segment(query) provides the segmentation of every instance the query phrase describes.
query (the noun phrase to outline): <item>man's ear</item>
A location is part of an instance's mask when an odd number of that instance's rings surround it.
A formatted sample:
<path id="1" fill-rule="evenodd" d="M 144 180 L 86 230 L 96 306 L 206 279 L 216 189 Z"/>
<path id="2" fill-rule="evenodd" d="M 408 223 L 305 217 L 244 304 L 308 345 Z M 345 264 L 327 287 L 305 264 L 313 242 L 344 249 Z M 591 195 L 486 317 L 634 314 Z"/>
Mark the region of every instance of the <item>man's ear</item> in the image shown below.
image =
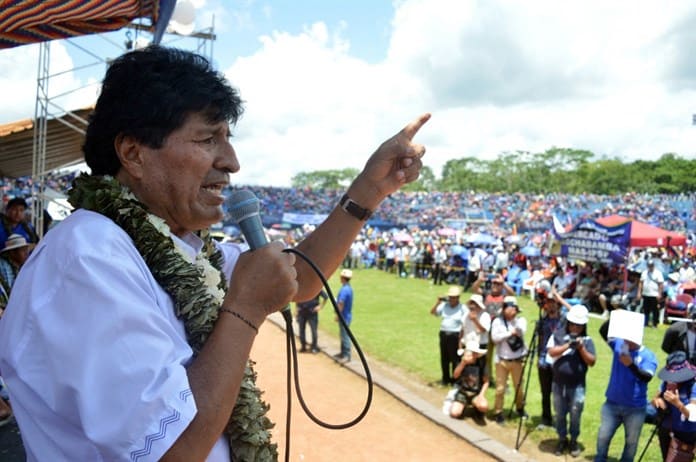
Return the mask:
<path id="1" fill-rule="evenodd" d="M 145 146 L 130 135 L 119 134 L 114 141 L 114 148 L 119 159 L 122 167 L 130 176 L 137 178 L 143 178 L 143 170 Z"/>

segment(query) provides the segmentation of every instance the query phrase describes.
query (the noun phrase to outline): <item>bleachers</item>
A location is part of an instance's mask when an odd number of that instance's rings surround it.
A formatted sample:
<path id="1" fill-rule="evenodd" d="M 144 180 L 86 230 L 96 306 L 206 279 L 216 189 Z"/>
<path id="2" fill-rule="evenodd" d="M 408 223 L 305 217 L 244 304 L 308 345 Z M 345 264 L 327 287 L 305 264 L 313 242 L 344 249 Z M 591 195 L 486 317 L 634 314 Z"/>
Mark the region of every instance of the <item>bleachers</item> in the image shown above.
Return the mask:
<path id="1" fill-rule="evenodd" d="M 526 230 L 533 233 L 542 232 L 551 228 L 554 213 L 563 223 L 576 222 L 583 218 L 595 218 L 615 213 L 627 216 L 679 232 L 696 232 L 696 194 L 658 195 L 605 196 L 556 194 L 545 196 L 524 193 L 506 195 L 482 193 L 442 192 L 408 192 L 400 191 L 387 198 L 374 213 L 371 223 L 387 223 L 395 227 L 410 227 L 417 226 L 423 229 L 431 229 L 442 225 L 458 229 L 477 227 L 496 232 L 509 232 L 515 224 L 519 232 Z M 285 213 L 306 214 L 329 214 L 344 191 L 305 188 L 234 185 L 233 188 L 248 188 L 261 199 L 261 215 L 269 219 L 280 220 Z M 30 197 L 32 193 L 30 178 L 0 178 L 0 184 L 5 200 L 17 196 Z M 76 173 L 50 175 L 47 181 L 50 188 L 66 193 Z"/>

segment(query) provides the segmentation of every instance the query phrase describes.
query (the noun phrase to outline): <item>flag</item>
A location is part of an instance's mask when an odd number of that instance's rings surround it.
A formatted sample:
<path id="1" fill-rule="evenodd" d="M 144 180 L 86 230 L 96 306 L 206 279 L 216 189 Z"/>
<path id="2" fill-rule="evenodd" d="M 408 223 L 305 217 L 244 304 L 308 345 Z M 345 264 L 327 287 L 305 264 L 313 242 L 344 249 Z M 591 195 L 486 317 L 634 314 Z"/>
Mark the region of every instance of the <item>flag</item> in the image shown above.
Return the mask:
<path id="1" fill-rule="evenodd" d="M 557 235 L 562 235 L 566 232 L 565 228 L 561 222 L 555 214 L 552 214 L 552 216 L 554 231 Z"/>

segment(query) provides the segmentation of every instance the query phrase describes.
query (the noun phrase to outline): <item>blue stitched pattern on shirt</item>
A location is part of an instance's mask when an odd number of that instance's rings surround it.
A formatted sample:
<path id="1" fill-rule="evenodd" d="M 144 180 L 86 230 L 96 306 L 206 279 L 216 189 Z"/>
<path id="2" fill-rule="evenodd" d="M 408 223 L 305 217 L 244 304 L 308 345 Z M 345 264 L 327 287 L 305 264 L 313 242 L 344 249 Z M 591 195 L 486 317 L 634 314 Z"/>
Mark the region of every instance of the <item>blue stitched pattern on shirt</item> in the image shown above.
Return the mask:
<path id="1" fill-rule="evenodd" d="M 178 421 L 180 417 L 180 413 L 175 410 L 173 414 L 165 418 L 161 419 L 158 433 L 148 435 L 145 439 L 145 447 L 140 450 L 131 452 L 131 460 L 134 462 L 147 455 L 151 452 L 153 442 L 154 442 L 165 437 L 167 427 L 170 423 Z M 191 389 L 187 389 L 180 392 L 179 397 L 185 403 L 192 394 Z"/>

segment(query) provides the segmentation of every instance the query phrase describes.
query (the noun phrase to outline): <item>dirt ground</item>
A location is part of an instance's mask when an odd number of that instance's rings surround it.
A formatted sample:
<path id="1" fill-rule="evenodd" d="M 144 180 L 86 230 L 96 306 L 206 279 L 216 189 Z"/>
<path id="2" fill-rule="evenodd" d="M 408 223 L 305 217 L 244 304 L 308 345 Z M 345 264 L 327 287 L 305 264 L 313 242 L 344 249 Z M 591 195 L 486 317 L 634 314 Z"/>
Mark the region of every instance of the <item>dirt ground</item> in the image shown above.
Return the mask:
<path id="1" fill-rule="evenodd" d="M 496 460 L 448 430 L 433 422 L 375 385 L 371 407 L 365 418 L 352 428 L 338 430 L 324 429 L 309 419 L 299 405 L 297 393 L 293 390 L 292 414 L 290 438 L 290 461 L 387 461 L 395 458 L 401 461 L 452 460 L 486 461 Z M 343 424 L 355 418 L 363 409 L 367 395 L 367 385 L 364 379 L 338 364 L 328 354 L 298 354 L 301 391 L 308 407 L 318 418 L 331 424 Z M 258 384 L 265 391 L 264 400 L 271 404 L 270 417 L 276 424 L 273 439 L 279 445 L 280 460 L 284 459 L 286 416 L 286 367 L 285 332 L 271 322 L 266 322 L 260 332 L 251 356 L 257 362 Z M 526 440 L 519 451 L 525 459 L 543 462 L 563 460 L 552 453 L 556 441 L 550 439 L 539 444 Z M 515 446 L 517 427 L 515 420 L 502 427 L 492 422 L 477 428 L 511 448 Z M 439 387 L 432 387 L 411 381 L 408 387 L 422 398 L 439 408 L 446 390 Z M 369 359 L 370 368 L 392 379 L 411 380 L 399 372 Z M 336 352 L 329 347 L 327 353 Z M 475 425 L 470 418 L 468 424 Z"/>
<path id="2" fill-rule="evenodd" d="M 375 385 L 371 406 L 365 418 L 353 427 L 341 430 L 333 430 L 320 427 L 306 416 L 293 392 L 290 451 L 290 461 L 350 462 L 363 461 L 387 461 L 396 458 L 400 461 L 452 460 L 457 459 L 476 461 L 496 460 L 417 413 Z M 318 418 L 331 424 L 344 424 L 360 414 L 364 406 L 368 390 L 365 380 L 340 365 L 325 354 L 298 354 L 300 382 L 302 395 L 311 411 Z M 286 360 L 284 331 L 270 322 L 266 322 L 261 329 L 251 356 L 257 362 L 258 384 L 265 391 L 264 400 L 271 404 L 270 417 L 276 424 L 274 440 L 279 446 L 280 460 L 284 459 L 286 416 Z"/>
<path id="3" fill-rule="evenodd" d="M 371 407 L 365 418 L 355 426 L 341 430 L 331 430 L 320 427 L 308 418 L 298 404 L 297 393 L 293 391 L 290 451 L 289 461 L 347 462 L 396 460 L 408 462 L 464 460 L 470 462 L 496 460 L 446 428 L 434 423 L 375 385 Z M 367 386 L 364 379 L 337 363 L 326 354 L 298 354 L 298 360 L 302 394 L 312 412 L 320 419 L 333 424 L 341 424 L 353 419 L 362 411 L 367 394 Z M 261 329 L 251 357 L 256 361 L 260 388 L 265 390 L 264 399 L 271 404 L 270 417 L 276 424 L 273 440 L 279 445 L 280 460 L 284 460 L 286 405 L 286 367 L 285 332 L 271 322 L 266 322 Z M 369 366 L 373 373 L 405 385 L 415 394 L 438 409 L 447 390 L 437 386 L 429 386 L 399 371 L 369 359 Z M 18 462 L 25 460 L 16 425 L 7 425 L 0 428 L 0 460 Z M 563 460 L 552 455 L 555 439 L 551 437 L 538 444 L 526 439 L 519 451 L 524 460 L 546 462 Z M 515 446 L 517 426 L 515 420 L 502 427 L 492 422 L 476 428 L 511 448 Z M 327 353 L 334 353 L 338 347 L 328 344 Z M 469 418 L 460 424 L 476 425 Z M 504 454 L 498 454 L 500 460 L 507 460 Z M 328 340 L 320 343 L 323 348 Z M 565 460 L 573 460 L 566 455 Z"/>

